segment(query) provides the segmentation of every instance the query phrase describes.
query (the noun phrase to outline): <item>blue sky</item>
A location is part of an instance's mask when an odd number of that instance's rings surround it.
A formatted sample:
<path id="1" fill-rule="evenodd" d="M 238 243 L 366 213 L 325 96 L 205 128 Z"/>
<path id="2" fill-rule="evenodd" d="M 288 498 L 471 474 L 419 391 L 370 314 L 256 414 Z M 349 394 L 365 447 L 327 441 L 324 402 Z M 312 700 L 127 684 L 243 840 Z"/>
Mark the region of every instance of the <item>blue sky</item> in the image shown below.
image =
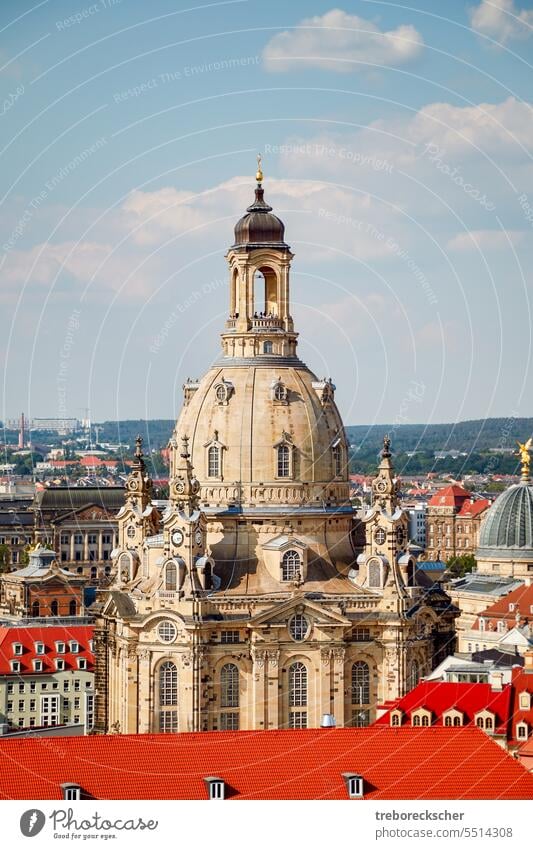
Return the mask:
<path id="1" fill-rule="evenodd" d="M 4 1 L 1 5 L 0 207 L 1 343 L 4 362 L 1 417 L 80 415 L 89 406 L 93 419 L 175 417 L 180 410 L 183 379 L 203 374 L 220 349 L 218 335 L 228 310 L 224 253 L 232 241 L 232 226 L 252 197 L 256 153 L 263 153 L 266 196 L 286 223 L 286 236 L 295 254 L 292 277 L 293 315 L 300 334 L 300 355 L 319 376 L 332 376 L 345 423 L 450 421 L 491 416 L 531 416 L 531 283 L 533 216 L 532 3 L 509 0 L 445 3 L 445 18 L 436 13 L 441 4 L 377 2 L 239 2 L 206 3 L 124 0 L 25 3 Z"/>

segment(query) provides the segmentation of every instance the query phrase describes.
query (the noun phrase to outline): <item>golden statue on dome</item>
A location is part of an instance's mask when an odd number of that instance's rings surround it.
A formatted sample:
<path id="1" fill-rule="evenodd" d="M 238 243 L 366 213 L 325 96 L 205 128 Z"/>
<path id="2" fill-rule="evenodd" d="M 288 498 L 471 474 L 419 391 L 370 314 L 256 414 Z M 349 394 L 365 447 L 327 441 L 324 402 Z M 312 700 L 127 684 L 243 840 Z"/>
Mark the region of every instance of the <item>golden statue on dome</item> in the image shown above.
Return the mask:
<path id="1" fill-rule="evenodd" d="M 522 469 L 522 479 L 528 479 L 530 475 L 531 453 L 531 449 L 533 445 L 533 440 L 531 436 L 524 444 L 517 442 L 519 450 L 517 455 L 520 457 Z"/>
<path id="2" fill-rule="evenodd" d="M 257 157 L 258 168 L 256 174 L 256 180 L 258 183 L 262 183 L 263 179 L 263 174 L 261 164 L 262 166 L 262 158 L 261 154 L 258 154 Z"/>

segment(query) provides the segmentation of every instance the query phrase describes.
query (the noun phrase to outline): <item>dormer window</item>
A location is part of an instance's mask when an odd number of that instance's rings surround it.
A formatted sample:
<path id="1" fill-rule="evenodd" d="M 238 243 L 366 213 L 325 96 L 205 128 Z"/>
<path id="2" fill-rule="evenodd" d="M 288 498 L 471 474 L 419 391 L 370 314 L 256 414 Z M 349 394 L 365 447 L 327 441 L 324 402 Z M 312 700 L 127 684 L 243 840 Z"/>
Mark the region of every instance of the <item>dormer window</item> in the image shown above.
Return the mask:
<path id="1" fill-rule="evenodd" d="M 222 466 L 224 445 L 218 440 L 218 431 L 215 429 L 213 437 L 209 442 L 205 443 L 206 455 L 207 477 L 222 480 L 223 472 Z"/>
<path id="2" fill-rule="evenodd" d="M 208 798 L 211 800 L 225 800 L 225 782 L 221 779 L 217 777 L 206 777 L 204 780 L 207 786 L 208 794 Z"/>
<path id="3" fill-rule="evenodd" d="M 284 582 L 297 580 L 301 575 L 302 562 L 299 553 L 292 549 L 285 552 L 282 558 L 281 571 L 281 578 Z"/>
<path id="4" fill-rule="evenodd" d="M 23 647 L 21 643 L 13 643 L 13 654 L 17 656 L 18 656 L 22 655 L 23 651 Z"/>
<path id="5" fill-rule="evenodd" d="M 399 710 L 393 710 L 390 715 L 390 723 L 391 727 L 400 727 L 402 723 L 402 712 Z"/>
<path id="6" fill-rule="evenodd" d="M 45 653 L 45 648 L 44 643 L 40 642 L 36 642 L 35 645 L 35 650 L 36 654 L 40 654 L 41 655 Z"/>
<path id="7" fill-rule="evenodd" d="M 477 727 L 489 733 L 493 733 L 494 729 L 494 720 L 495 718 L 493 713 L 485 710 L 475 716 L 475 722 Z"/>
<path id="8" fill-rule="evenodd" d="M 531 696 L 529 692 L 524 691 L 519 694 L 519 710 L 530 710 L 531 706 Z"/>
<path id="9" fill-rule="evenodd" d="M 280 377 L 271 384 L 271 398 L 275 403 L 282 404 L 288 404 L 288 389 L 282 381 Z"/>
<path id="10" fill-rule="evenodd" d="M 11 662 L 10 660 L 11 671 L 14 672 L 20 672 L 21 665 L 19 661 L 12 660 Z"/>
<path id="11" fill-rule="evenodd" d="M 293 457 L 294 449 L 290 435 L 284 432 L 280 441 L 274 445 L 276 455 L 275 476 L 278 478 L 293 478 Z"/>
<path id="12" fill-rule="evenodd" d="M 431 724 L 431 711 L 421 708 L 411 714 L 412 725 L 416 727 L 429 727 Z"/>
<path id="13" fill-rule="evenodd" d="M 78 667 L 78 669 L 82 670 L 86 670 L 87 668 L 87 662 L 85 658 L 81 657 L 77 659 Z"/>
<path id="14" fill-rule="evenodd" d="M 519 740 L 527 740 L 528 736 L 528 726 L 526 722 L 521 722 L 516 724 L 516 738 Z"/>
<path id="15" fill-rule="evenodd" d="M 56 670 L 59 671 L 64 671 L 65 667 L 65 662 L 63 658 L 56 658 L 55 664 L 56 666 Z"/>
<path id="16" fill-rule="evenodd" d="M 463 723 L 463 714 L 459 711 L 453 709 L 448 711 L 443 714 L 443 723 L 445 727 L 461 727 Z"/>
<path id="17" fill-rule="evenodd" d="M 42 672 L 43 670 L 43 664 L 42 660 L 34 659 L 33 662 L 33 667 L 35 672 Z"/>
<path id="18" fill-rule="evenodd" d="M 219 405 L 227 405 L 234 391 L 234 387 L 232 383 L 223 379 L 223 380 L 215 385 L 215 396 L 216 400 Z"/>
<path id="19" fill-rule="evenodd" d="M 364 782 L 362 776 L 350 773 L 343 773 L 342 776 L 345 782 L 348 793 L 349 799 L 358 799 L 363 798 Z"/>
<path id="20" fill-rule="evenodd" d="M 56 652 L 59 654 L 64 654 L 65 652 L 65 643 L 58 640 L 55 644 L 56 648 Z"/>
<path id="21" fill-rule="evenodd" d="M 79 785 L 69 782 L 61 785 L 62 795 L 63 800 L 70 801 L 75 801 L 81 799 L 81 788 Z"/>
<path id="22" fill-rule="evenodd" d="M 71 641 L 70 644 L 70 651 L 73 653 L 78 653 L 79 651 L 79 643 L 76 641 Z"/>
<path id="23" fill-rule="evenodd" d="M 509 612 L 514 612 L 515 608 L 515 603 L 511 603 L 511 601 L 508 606 L 509 610 Z"/>

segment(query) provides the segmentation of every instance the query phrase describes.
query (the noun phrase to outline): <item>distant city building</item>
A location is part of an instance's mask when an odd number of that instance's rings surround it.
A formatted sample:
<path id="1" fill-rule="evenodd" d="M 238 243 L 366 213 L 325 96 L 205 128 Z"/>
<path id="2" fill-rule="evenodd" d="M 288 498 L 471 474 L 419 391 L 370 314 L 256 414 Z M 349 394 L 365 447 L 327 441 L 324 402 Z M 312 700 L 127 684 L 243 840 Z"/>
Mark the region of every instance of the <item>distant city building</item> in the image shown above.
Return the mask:
<path id="1" fill-rule="evenodd" d="M 481 647 L 485 650 L 495 648 L 523 654 L 533 649 L 533 584 L 528 585 L 521 585 L 479 613 L 476 617 L 470 629 L 458 629 L 458 650 L 462 652 L 478 652 Z"/>
<path id="2" fill-rule="evenodd" d="M 0 499 L 0 546 L 5 546 L 4 553 L 5 557 L 4 564 L 4 569 L 17 568 L 25 560 L 25 550 L 33 539 L 33 530 L 34 518 L 31 510 L 32 498 L 5 497 Z"/>
<path id="3" fill-rule="evenodd" d="M 67 627 L 24 624 L 24 627 L 0 627 L 0 724 L 4 733 L 14 730 L 82 724 L 88 732 L 92 729 L 94 718 L 94 676 L 91 626 L 73 625 Z"/>
<path id="4" fill-rule="evenodd" d="M 491 503 L 486 499 L 474 499 L 472 493 L 455 484 L 441 489 L 432 496 L 427 505 L 426 523 L 427 555 L 429 559 L 438 559 L 447 560 L 454 556 L 474 553 L 477 546 L 480 524 Z"/>
<path id="5" fill-rule="evenodd" d="M 112 572 L 111 555 L 117 543 L 117 513 L 123 504 L 124 487 L 102 487 L 48 487 L 36 493 L 32 509 L 35 517 L 35 539 L 49 544 L 57 551 L 61 565 L 93 584 L 107 581 Z"/>
<path id="6" fill-rule="evenodd" d="M 409 518 L 409 524 L 408 529 L 409 539 L 419 545 L 423 551 L 426 547 L 427 536 L 426 533 L 426 521 L 427 505 L 423 502 L 417 502 L 412 506 L 408 506 L 407 510 Z"/>
<path id="7" fill-rule="evenodd" d="M 33 618 L 49 618 L 78 617 L 84 613 L 83 590 L 85 579 L 60 567 L 56 553 L 37 544 L 29 553 L 29 564 L 20 569 L 5 573 L 0 578 L 0 618 L 12 621 Z"/>
<path id="8" fill-rule="evenodd" d="M 31 421 L 31 430 L 36 431 L 53 431 L 63 435 L 76 432 L 81 429 L 81 425 L 80 421 L 74 418 L 33 418 Z"/>

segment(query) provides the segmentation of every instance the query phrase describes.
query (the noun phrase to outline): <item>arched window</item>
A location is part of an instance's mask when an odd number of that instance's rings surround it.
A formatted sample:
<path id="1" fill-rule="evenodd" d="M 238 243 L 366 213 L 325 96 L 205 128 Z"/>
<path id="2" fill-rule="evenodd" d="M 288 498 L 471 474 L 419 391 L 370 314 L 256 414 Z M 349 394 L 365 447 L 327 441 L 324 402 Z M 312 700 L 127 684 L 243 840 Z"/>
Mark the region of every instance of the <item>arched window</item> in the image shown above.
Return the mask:
<path id="1" fill-rule="evenodd" d="M 278 445 L 277 452 L 277 477 L 290 477 L 290 448 L 287 444 Z"/>
<path id="2" fill-rule="evenodd" d="M 421 724 L 425 727 L 429 726 L 429 718 L 427 715 L 423 715 Z"/>
<path id="3" fill-rule="evenodd" d="M 370 670 L 368 664 L 362 661 L 357 661 L 352 666 L 352 705 L 368 705 L 370 702 Z"/>
<path id="4" fill-rule="evenodd" d="M 494 730 L 493 729 L 493 721 L 492 717 L 486 717 L 485 722 L 485 730 L 490 731 Z"/>
<path id="5" fill-rule="evenodd" d="M 263 345 L 263 353 L 268 354 L 272 354 L 273 352 L 273 345 L 272 341 L 265 341 Z"/>
<path id="6" fill-rule="evenodd" d="M 444 725 L 447 727 L 451 727 L 452 725 L 452 717 L 450 716 L 446 716 L 444 721 Z"/>
<path id="7" fill-rule="evenodd" d="M 416 715 L 413 717 L 412 724 L 414 726 L 420 726 L 421 724 L 421 719 L 420 715 Z"/>
<path id="8" fill-rule="evenodd" d="M 279 402 L 283 402 L 287 401 L 288 397 L 288 391 L 286 386 L 282 383 L 278 381 L 275 385 L 273 394 L 274 400 Z"/>
<path id="9" fill-rule="evenodd" d="M 76 600 L 72 599 L 69 603 L 69 615 L 72 616 L 76 616 L 77 612 L 77 605 Z"/>
<path id="10" fill-rule="evenodd" d="M 307 670 L 305 665 L 301 662 L 295 662 L 288 669 L 289 679 L 289 728 L 307 728 L 307 702 L 308 698 L 307 687 Z"/>
<path id="11" fill-rule="evenodd" d="M 158 695 L 159 711 L 159 731 L 163 733 L 173 733 L 178 731 L 178 678 L 177 667 L 170 661 L 165 661 L 160 665 L 158 675 L 158 683 L 159 691 Z"/>
<path id="12" fill-rule="evenodd" d="M 455 716 L 453 722 L 454 727 L 460 727 L 461 725 L 461 717 L 457 716 Z"/>
<path id="13" fill-rule="evenodd" d="M 299 553 L 294 550 L 289 550 L 283 555 L 282 562 L 282 581 L 292 581 L 296 580 L 298 576 L 301 576 L 301 559 Z"/>
<path id="14" fill-rule="evenodd" d="M 478 727 L 482 729 L 484 728 L 484 721 L 483 717 L 478 717 L 476 721 L 477 728 Z"/>
<path id="15" fill-rule="evenodd" d="M 342 476 L 342 449 L 339 443 L 332 448 L 332 453 L 333 473 L 335 477 Z"/>
<path id="16" fill-rule="evenodd" d="M 215 445 L 211 445 L 208 450 L 208 477 L 213 477 L 217 478 L 220 477 L 220 450 L 219 446 Z"/>
<path id="17" fill-rule="evenodd" d="M 90 571 L 91 579 L 96 579 L 97 575 L 97 567 L 92 566 Z"/>
<path id="18" fill-rule="evenodd" d="M 239 730 L 239 671 L 237 665 L 230 663 L 223 666 L 220 673 L 220 701 L 222 710 L 220 716 L 220 724 L 219 726 L 221 730 Z"/>
<path id="19" fill-rule="evenodd" d="M 39 617 L 40 613 L 40 606 L 39 601 L 33 601 L 31 609 L 31 613 L 32 617 Z"/>
<path id="20" fill-rule="evenodd" d="M 176 591 L 177 587 L 177 569 L 175 563 L 170 562 L 166 565 L 165 570 L 165 589 L 168 591 Z"/>
<path id="21" fill-rule="evenodd" d="M 397 714 L 393 714 L 391 718 L 391 726 L 396 727 L 400 725 L 400 716 Z"/>
<path id="22" fill-rule="evenodd" d="M 51 615 L 55 617 L 58 616 L 58 603 L 56 599 L 55 599 L 51 602 L 50 609 Z"/>

